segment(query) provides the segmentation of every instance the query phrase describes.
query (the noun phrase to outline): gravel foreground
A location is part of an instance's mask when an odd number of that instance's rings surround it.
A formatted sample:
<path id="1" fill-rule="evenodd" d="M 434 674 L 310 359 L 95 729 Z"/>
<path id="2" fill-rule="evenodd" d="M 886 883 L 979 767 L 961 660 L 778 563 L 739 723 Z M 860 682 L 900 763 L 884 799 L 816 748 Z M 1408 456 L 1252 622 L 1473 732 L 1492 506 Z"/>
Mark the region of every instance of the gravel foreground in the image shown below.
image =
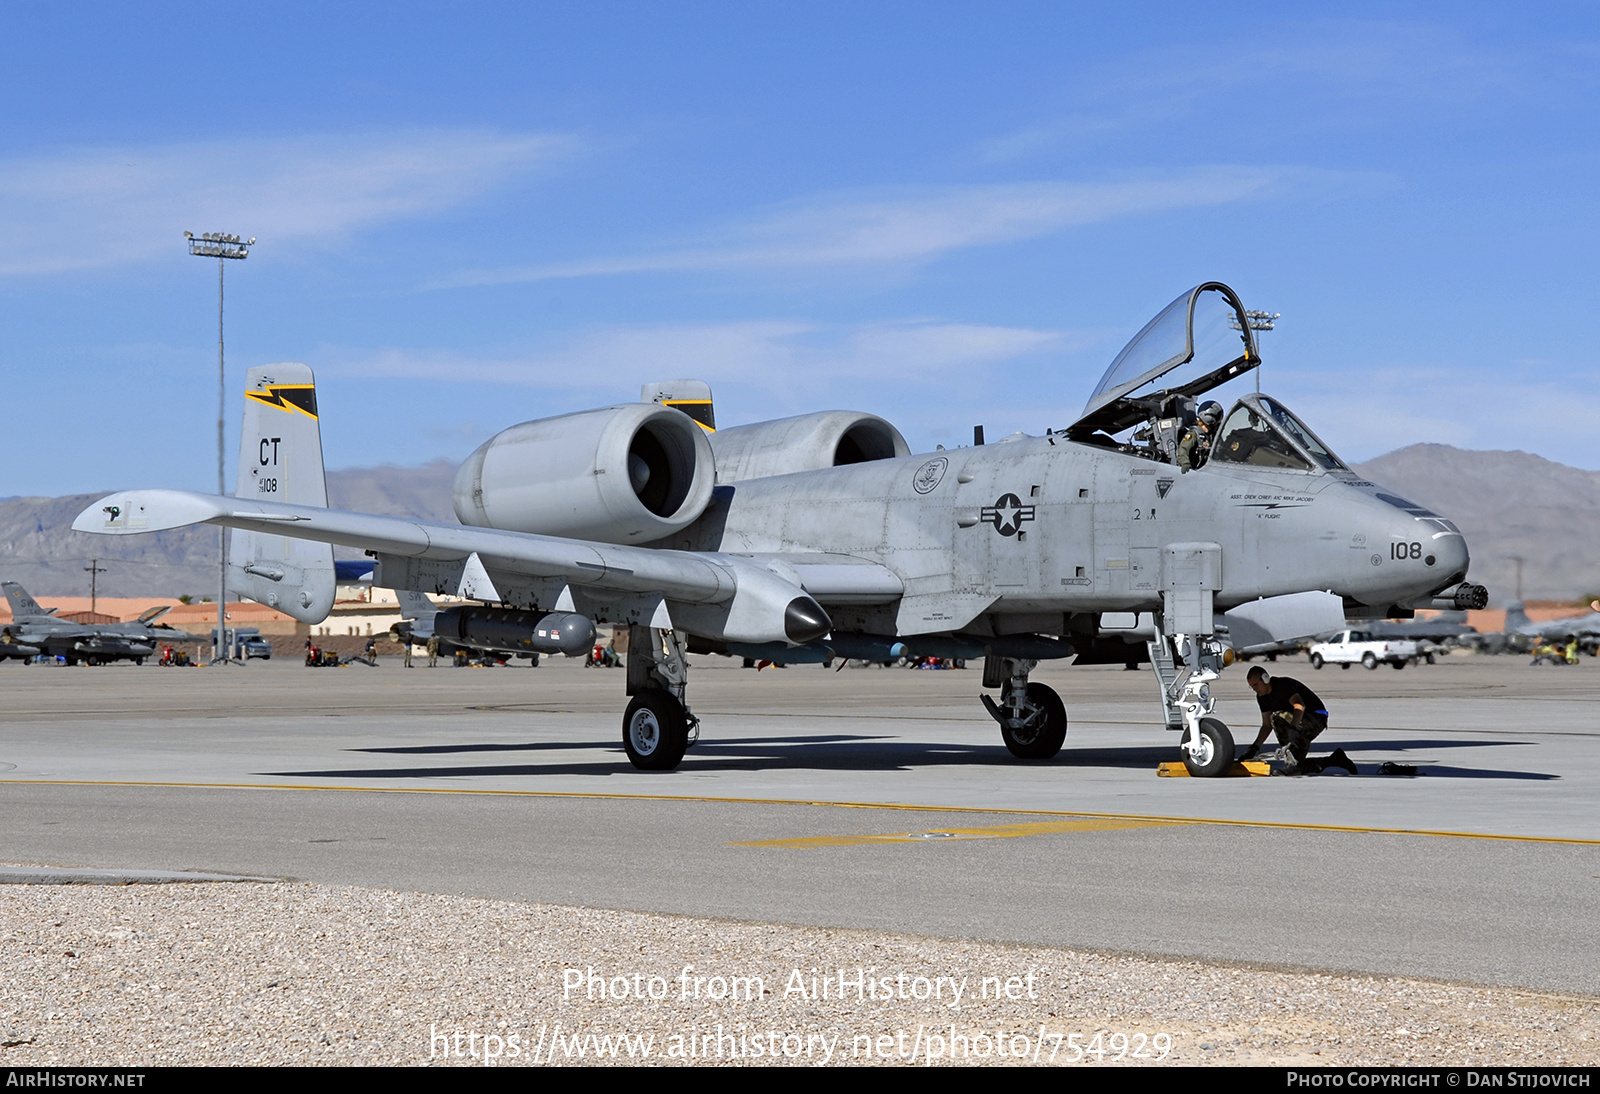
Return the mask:
<path id="1" fill-rule="evenodd" d="M 0 1065 L 354 1064 L 358 1065 L 611 1063 L 788 1064 L 982 1064 L 1567 1065 L 1600 1063 L 1600 1000 L 1388 978 L 1293 973 L 1020 946 L 622 912 L 296 883 L 0 887 Z"/>

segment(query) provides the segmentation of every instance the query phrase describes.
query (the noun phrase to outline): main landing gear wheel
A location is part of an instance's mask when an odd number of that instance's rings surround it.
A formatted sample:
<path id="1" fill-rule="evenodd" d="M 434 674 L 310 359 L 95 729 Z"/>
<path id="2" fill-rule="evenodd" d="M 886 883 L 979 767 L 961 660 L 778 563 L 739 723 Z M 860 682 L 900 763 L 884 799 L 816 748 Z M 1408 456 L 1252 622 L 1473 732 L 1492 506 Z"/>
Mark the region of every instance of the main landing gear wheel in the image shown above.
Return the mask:
<path id="1" fill-rule="evenodd" d="M 629 704 L 623 720 L 623 744 L 631 762 L 638 770 L 674 770 L 680 763 L 688 744 L 688 725 L 683 706 L 665 690 L 652 688 L 638 693 Z"/>
<path id="2" fill-rule="evenodd" d="M 1225 723 L 1215 718 L 1207 717 L 1200 720 L 1198 748 L 1192 752 L 1186 748 L 1182 749 L 1183 761 L 1193 777 L 1213 777 L 1221 775 L 1233 765 L 1235 757 L 1235 744 L 1230 731 Z"/>
<path id="3" fill-rule="evenodd" d="M 1035 724 L 1014 728 L 1002 722 L 1002 736 L 1007 749 L 1019 759 L 1040 760 L 1055 756 L 1063 745 L 1067 729 L 1067 717 L 1064 705 L 1058 694 L 1050 687 L 1037 683 L 1028 683 L 1026 692 L 1028 703 L 1039 709 L 1042 716 Z"/>

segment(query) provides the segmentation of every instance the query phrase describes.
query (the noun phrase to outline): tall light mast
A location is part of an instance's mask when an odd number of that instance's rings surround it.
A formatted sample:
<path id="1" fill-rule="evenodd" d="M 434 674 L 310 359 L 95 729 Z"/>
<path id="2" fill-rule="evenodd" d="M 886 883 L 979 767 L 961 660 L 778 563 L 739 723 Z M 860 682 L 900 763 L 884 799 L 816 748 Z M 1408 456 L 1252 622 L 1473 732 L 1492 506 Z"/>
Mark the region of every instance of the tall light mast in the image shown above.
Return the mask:
<path id="1" fill-rule="evenodd" d="M 1251 331 L 1270 331 L 1274 329 L 1276 319 L 1281 317 L 1281 313 L 1268 313 L 1264 311 L 1252 310 L 1246 310 L 1244 314 L 1247 323 Z M 1259 380 L 1260 368 L 1259 363 L 1255 371 L 1255 379 L 1256 393 L 1260 392 Z M 1236 330 L 1241 328 L 1236 318 L 1230 318 L 1230 325 Z"/>
<path id="2" fill-rule="evenodd" d="M 225 425 L 226 405 L 223 326 L 224 272 L 226 260 L 242 260 L 248 257 L 249 249 L 257 241 L 254 237 L 243 241 L 240 236 L 224 233 L 204 233 L 198 237 L 185 230 L 191 256 L 216 257 L 219 263 L 218 354 L 219 404 L 217 428 L 218 448 L 218 494 L 225 497 L 228 493 L 225 480 Z M 225 609 L 227 598 L 227 552 L 228 530 L 222 527 L 219 531 L 220 551 L 220 567 L 217 628 L 214 645 L 213 664 L 225 664 L 227 660 Z"/>

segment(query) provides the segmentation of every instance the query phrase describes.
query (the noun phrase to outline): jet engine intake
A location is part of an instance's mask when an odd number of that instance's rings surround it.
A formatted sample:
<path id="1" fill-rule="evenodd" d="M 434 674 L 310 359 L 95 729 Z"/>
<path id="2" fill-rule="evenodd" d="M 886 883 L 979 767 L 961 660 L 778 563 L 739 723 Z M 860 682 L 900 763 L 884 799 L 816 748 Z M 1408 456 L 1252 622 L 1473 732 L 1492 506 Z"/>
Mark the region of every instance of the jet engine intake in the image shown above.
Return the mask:
<path id="1" fill-rule="evenodd" d="M 733 482 L 910 455 L 910 448 L 896 427 L 876 415 L 846 411 L 829 411 L 722 429 L 711 437 L 711 446 L 716 456 L 718 482 Z"/>
<path id="2" fill-rule="evenodd" d="M 434 634 L 470 647 L 508 653 L 560 653 L 575 656 L 593 649 L 595 636 L 595 625 L 584 615 L 564 612 L 547 613 L 488 608 L 454 608 L 441 611 L 434 618 Z"/>
<path id="3" fill-rule="evenodd" d="M 452 499 L 457 516 L 465 525 L 623 544 L 648 543 L 682 530 L 700 516 L 709 502 L 715 479 L 714 457 L 704 430 L 684 413 L 656 404 L 631 404 L 527 422 L 502 431 L 479 448 L 459 467 Z"/>

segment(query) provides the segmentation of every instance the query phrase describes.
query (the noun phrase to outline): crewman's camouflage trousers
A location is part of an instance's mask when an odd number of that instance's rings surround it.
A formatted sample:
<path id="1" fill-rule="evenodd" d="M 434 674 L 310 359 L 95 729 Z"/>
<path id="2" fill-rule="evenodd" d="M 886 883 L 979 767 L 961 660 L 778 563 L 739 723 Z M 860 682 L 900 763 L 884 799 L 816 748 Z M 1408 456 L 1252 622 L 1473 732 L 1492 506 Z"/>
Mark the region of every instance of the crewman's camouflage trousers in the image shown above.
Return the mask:
<path id="1" fill-rule="evenodd" d="M 1309 711 L 1305 712 L 1298 727 L 1294 723 L 1294 714 L 1291 710 L 1272 713 L 1271 724 L 1280 746 L 1277 757 L 1281 764 L 1281 774 L 1290 775 L 1319 772 L 1323 765 L 1320 761 L 1307 761 L 1307 754 L 1312 741 L 1327 728 L 1327 716 Z"/>

